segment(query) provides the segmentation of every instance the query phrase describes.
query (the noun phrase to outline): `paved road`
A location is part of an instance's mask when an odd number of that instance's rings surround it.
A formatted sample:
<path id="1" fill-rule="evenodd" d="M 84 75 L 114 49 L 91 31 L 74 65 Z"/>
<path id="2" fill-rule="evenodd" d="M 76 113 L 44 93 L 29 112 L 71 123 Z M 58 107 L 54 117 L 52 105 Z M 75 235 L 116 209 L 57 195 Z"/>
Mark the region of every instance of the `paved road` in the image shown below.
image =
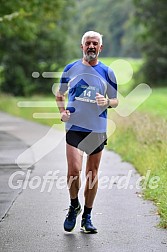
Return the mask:
<path id="1" fill-rule="evenodd" d="M 142 200 L 140 189 L 136 189 L 136 183 L 140 177 L 129 163 L 123 162 L 118 154 L 105 150 L 102 159 L 99 178 L 100 177 L 99 188 L 93 211 L 93 222 L 98 227 L 99 233 L 95 235 L 86 235 L 79 232 L 81 216 L 79 216 L 76 228 L 72 233 L 65 233 L 63 229 L 63 222 L 67 211 L 69 199 L 66 184 L 66 166 L 64 133 L 57 131 L 46 126 L 41 125 L 8 115 L 4 113 L 0 113 L 0 173 L 1 177 L 0 181 L 1 185 L 0 194 L 0 216 L 1 220 L 0 225 L 0 251 L 7 252 L 47 252 L 86 251 L 101 252 L 105 251 L 124 252 L 145 252 L 143 251 L 163 252 L 167 252 L 167 231 L 157 228 L 159 218 L 156 207 L 151 202 Z M 79 195 L 82 206 L 83 204 L 83 185 Z M 17 187 L 17 189 L 11 189 L 10 186 Z M 14 162 L 17 158 L 17 164 Z M 53 172 L 55 176 L 53 179 Z"/>

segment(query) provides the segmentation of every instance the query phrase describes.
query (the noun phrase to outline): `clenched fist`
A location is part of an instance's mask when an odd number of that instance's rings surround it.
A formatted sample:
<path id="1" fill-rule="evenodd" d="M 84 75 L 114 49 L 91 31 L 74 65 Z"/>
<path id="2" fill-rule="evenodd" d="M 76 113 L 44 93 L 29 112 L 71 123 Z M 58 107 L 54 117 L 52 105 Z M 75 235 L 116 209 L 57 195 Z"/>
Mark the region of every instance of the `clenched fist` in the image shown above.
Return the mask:
<path id="1" fill-rule="evenodd" d="M 65 111 L 61 112 L 61 121 L 66 122 L 69 120 L 70 116 L 70 111 L 68 110 L 63 110 Z"/>
<path id="2" fill-rule="evenodd" d="M 96 98 L 95 96 L 98 107 L 99 106 L 106 106 L 108 103 L 108 99 L 106 98 L 102 95 L 98 93 L 96 93 Z"/>

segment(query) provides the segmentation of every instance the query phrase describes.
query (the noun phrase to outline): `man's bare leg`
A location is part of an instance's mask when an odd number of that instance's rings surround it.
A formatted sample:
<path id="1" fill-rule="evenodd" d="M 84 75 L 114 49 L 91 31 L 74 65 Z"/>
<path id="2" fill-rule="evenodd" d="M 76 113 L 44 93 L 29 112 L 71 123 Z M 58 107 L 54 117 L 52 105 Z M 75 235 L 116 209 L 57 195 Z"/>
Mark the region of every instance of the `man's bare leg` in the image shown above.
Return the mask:
<path id="1" fill-rule="evenodd" d="M 80 212 L 81 214 L 81 206 L 78 199 L 78 194 L 80 187 L 80 175 L 82 167 L 83 153 L 76 148 L 68 144 L 66 146 L 66 151 L 68 167 L 67 182 L 68 184 L 70 197 L 71 203 L 68 213 L 64 222 L 64 230 L 68 232 L 71 232 L 75 227 L 76 223 L 76 219 L 79 214 Z"/>
<path id="2" fill-rule="evenodd" d="M 87 177 L 84 194 L 85 198 L 85 202 L 84 211 L 82 217 L 81 226 L 81 230 L 86 233 L 98 233 L 97 228 L 94 227 L 91 221 L 91 212 L 95 197 L 97 192 L 98 184 L 98 171 L 102 153 L 102 150 L 101 152 L 91 155 L 89 155 L 87 159 L 86 172 L 86 179 Z"/>
<path id="3" fill-rule="evenodd" d="M 68 144 L 66 146 L 66 151 L 68 167 L 67 181 L 69 188 L 70 197 L 71 199 L 75 199 L 78 195 L 79 190 L 80 186 L 80 174 L 82 169 L 83 153 L 84 152 L 82 152 L 76 148 Z"/>
<path id="4" fill-rule="evenodd" d="M 89 155 L 87 159 L 86 172 L 87 181 L 86 182 L 85 190 L 84 194 L 85 198 L 85 206 L 89 208 L 92 208 L 95 197 L 97 192 L 98 184 L 98 171 L 101 158 L 102 154 L 102 150 L 101 152 L 91 155 Z"/>

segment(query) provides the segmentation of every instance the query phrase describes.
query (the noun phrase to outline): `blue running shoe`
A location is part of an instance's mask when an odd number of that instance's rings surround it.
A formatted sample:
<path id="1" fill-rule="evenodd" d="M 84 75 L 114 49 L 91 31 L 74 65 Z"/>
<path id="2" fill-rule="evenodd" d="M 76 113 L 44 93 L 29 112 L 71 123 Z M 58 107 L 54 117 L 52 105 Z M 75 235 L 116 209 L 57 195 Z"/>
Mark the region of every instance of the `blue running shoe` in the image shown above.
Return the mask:
<path id="1" fill-rule="evenodd" d="M 81 226 L 81 231 L 85 233 L 91 233 L 91 234 L 99 232 L 97 230 L 93 225 L 91 221 L 91 216 L 92 215 L 88 214 L 83 218 L 82 217 Z"/>
<path id="2" fill-rule="evenodd" d="M 82 209 L 81 210 L 81 205 L 79 204 L 77 208 L 75 208 L 72 206 L 69 207 L 69 209 L 68 213 L 64 222 L 64 230 L 68 232 L 70 232 L 74 229 L 76 224 L 76 220 L 77 216 L 81 213 Z"/>

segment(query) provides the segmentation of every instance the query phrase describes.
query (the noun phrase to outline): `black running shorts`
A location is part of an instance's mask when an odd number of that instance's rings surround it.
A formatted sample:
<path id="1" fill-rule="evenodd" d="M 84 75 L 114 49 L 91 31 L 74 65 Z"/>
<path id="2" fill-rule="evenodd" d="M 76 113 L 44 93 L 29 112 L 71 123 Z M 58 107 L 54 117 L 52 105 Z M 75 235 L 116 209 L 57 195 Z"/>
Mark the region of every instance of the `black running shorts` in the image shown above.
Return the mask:
<path id="1" fill-rule="evenodd" d="M 85 132 L 69 130 L 66 134 L 66 142 L 70 145 L 75 147 L 85 152 L 89 155 L 92 155 L 97 153 L 103 150 L 104 149 L 104 145 L 107 145 L 107 138 L 106 133 L 99 133 Z"/>

